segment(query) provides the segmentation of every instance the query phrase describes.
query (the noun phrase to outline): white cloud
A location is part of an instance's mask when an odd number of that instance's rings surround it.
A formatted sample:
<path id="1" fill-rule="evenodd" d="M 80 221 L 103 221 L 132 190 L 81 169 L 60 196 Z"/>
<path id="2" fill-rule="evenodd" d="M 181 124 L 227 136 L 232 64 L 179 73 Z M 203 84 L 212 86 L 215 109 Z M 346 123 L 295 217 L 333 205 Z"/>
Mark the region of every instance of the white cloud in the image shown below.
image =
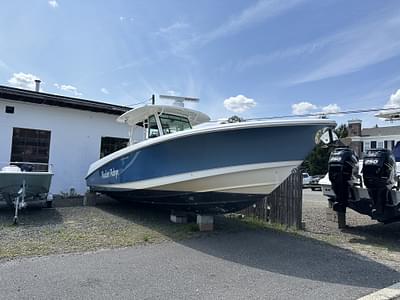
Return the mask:
<path id="1" fill-rule="evenodd" d="M 318 106 L 312 103 L 305 101 L 303 101 L 292 105 L 292 114 L 296 115 L 300 115 L 312 113 L 319 114 L 334 114 L 340 112 L 341 110 L 340 106 L 336 104 L 329 104 L 325 106 Z M 321 110 L 317 113 L 316 110 Z"/>
<path id="2" fill-rule="evenodd" d="M 317 109 L 317 106 L 309 102 L 303 101 L 292 105 L 292 114 L 296 115 L 300 115 L 309 113 L 313 110 Z"/>
<path id="3" fill-rule="evenodd" d="M 224 100 L 224 106 L 227 110 L 232 111 L 237 113 L 241 113 L 256 106 L 257 104 L 254 100 L 243 95 L 236 95 L 238 96 L 228 98 Z"/>
<path id="4" fill-rule="evenodd" d="M 55 83 L 54 86 L 59 89 L 63 91 L 69 92 L 75 96 L 82 96 L 82 92 L 81 94 L 76 87 L 69 85 Z"/>
<path id="5" fill-rule="evenodd" d="M 8 80 L 8 83 L 13 86 L 19 88 L 31 90 L 35 90 L 35 80 L 40 78 L 32 74 L 29 74 L 21 72 L 19 73 L 14 73 L 12 77 Z"/>
<path id="6" fill-rule="evenodd" d="M 189 24 L 188 24 L 184 22 L 176 22 L 169 26 L 160 28 L 158 33 L 161 34 L 168 34 L 174 31 L 184 29 L 189 27 Z"/>
<path id="7" fill-rule="evenodd" d="M 101 92 L 105 94 L 109 94 L 109 93 L 108 89 L 107 89 L 103 87 L 103 88 L 100 89 Z"/>
<path id="8" fill-rule="evenodd" d="M 49 0 L 48 3 L 51 7 L 56 8 L 59 6 L 57 1 L 55 0 Z"/>
<path id="9" fill-rule="evenodd" d="M 249 7 L 242 11 L 239 15 L 233 16 L 230 20 L 214 30 L 199 38 L 205 42 L 209 42 L 218 38 L 235 33 L 254 24 L 279 15 L 296 6 L 305 0 L 259 0 L 257 3 Z"/>
<path id="10" fill-rule="evenodd" d="M 308 70 L 305 74 L 300 76 L 291 82 L 293 84 L 315 81 L 347 74 L 361 70 L 371 65 L 379 63 L 400 55 L 400 18 L 398 14 L 389 16 L 380 16 L 376 20 L 370 21 L 362 21 L 359 25 L 333 35 L 327 39 L 326 38 L 315 42 L 317 44 L 322 43 L 326 43 L 323 52 L 321 51 L 321 59 L 319 64 L 313 71 Z"/>
<path id="11" fill-rule="evenodd" d="M 135 21 L 134 20 L 134 18 L 132 17 L 120 16 L 119 19 L 121 22 L 128 21 L 129 20 L 131 22 Z"/>
<path id="12" fill-rule="evenodd" d="M 340 105 L 339 107 L 337 104 L 329 104 L 329 105 L 322 107 L 322 112 L 327 114 L 332 113 L 330 114 L 334 113 L 337 113 L 341 111 Z"/>
<path id="13" fill-rule="evenodd" d="M 387 108 L 400 108 L 400 89 L 398 89 L 395 93 L 391 95 L 388 101 L 385 105 L 384 107 Z"/>
<path id="14" fill-rule="evenodd" d="M 206 44 L 223 37 L 235 34 L 256 24 L 271 18 L 281 15 L 303 2 L 308 0 L 259 0 L 259 1 L 243 10 L 237 14 L 232 16 L 218 27 L 211 29 L 210 31 L 192 35 L 186 38 L 182 36 L 171 45 L 174 54 L 182 52 L 191 46 L 205 45 Z M 171 26 L 182 28 L 185 26 L 183 22 L 182 24 L 174 24 Z M 167 26 L 164 30 L 168 30 Z M 157 33 L 160 34 L 161 30 Z"/>

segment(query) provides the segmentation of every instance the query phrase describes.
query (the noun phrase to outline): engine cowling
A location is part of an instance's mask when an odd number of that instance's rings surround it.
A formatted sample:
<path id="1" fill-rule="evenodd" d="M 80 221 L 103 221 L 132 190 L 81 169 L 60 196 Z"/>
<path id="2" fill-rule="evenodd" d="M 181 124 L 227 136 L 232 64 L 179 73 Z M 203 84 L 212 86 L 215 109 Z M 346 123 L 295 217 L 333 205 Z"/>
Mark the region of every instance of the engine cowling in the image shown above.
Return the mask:
<path id="1" fill-rule="evenodd" d="M 332 188 L 336 196 L 336 201 L 338 205 L 334 206 L 335 210 L 340 211 L 345 211 L 350 195 L 350 189 L 354 180 L 358 173 L 358 158 L 352 149 L 346 148 L 336 148 L 331 154 L 328 163 L 328 167 L 329 179 L 331 182 Z"/>
<path id="2" fill-rule="evenodd" d="M 396 163 L 395 158 L 391 151 L 386 149 L 369 150 L 363 160 L 363 177 L 364 183 L 368 190 L 368 193 L 373 202 L 372 216 L 378 218 L 383 215 L 385 205 L 392 201 L 391 196 L 391 191 L 395 184 L 396 170 Z"/>

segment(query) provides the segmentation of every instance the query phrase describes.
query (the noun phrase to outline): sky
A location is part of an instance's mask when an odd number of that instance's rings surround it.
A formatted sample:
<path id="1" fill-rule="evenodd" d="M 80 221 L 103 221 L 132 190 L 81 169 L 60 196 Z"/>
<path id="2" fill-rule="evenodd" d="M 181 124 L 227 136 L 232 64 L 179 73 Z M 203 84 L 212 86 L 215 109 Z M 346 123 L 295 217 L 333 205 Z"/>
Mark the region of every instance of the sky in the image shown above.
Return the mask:
<path id="1" fill-rule="evenodd" d="M 3 1 L 0 13 L 0 84 L 28 89 L 34 89 L 33 80 L 39 78 L 42 82 L 42 91 L 123 105 L 130 105 L 145 101 L 153 94 L 167 94 L 200 98 L 200 103 L 187 105 L 207 113 L 214 119 L 237 115 L 247 118 L 323 112 L 333 112 L 369 108 L 396 107 L 400 105 L 400 1 L 340 0 L 261 0 L 257 1 L 221 0 L 167 0 L 152 1 L 116 0 L 111 1 L 91 0 L 15 0 Z M 365 126 L 383 123 L 370 114 L 332 116 L 341 124 L 352 118 L 362 118 Z"/>

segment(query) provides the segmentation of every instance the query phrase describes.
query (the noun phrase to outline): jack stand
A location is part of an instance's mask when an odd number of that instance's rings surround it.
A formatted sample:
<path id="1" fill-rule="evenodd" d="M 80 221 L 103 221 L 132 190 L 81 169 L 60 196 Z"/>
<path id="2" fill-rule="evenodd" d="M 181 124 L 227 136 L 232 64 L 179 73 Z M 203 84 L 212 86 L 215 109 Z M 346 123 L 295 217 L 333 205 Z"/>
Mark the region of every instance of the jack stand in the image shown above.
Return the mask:
<path id="1" fill-rule="evenodd" d="M 214 216 L 202 215 L 197 215 L 197 225 L 199 226 L 199 230 L 202 231 L 213 231 L 214 229 Z"/>
<path id="2" fill-rule="evenodd" d="M 13 224 L 16 225 L 18 224 L 18 213 L 21 208 L 25 207 L 26 186 L 25 180 L 25 178 L 22 183 L 22 187 L 21 188 L 18 192 L 18 195 L 15 200 L 15 214 Z"/>

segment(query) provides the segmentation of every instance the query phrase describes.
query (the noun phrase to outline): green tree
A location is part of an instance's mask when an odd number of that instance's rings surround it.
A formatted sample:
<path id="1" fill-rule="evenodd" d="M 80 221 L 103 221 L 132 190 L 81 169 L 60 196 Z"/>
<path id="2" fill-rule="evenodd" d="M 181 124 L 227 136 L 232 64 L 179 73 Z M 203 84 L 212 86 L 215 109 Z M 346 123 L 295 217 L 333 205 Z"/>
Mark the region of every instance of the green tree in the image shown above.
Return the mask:
<path id="1" fill-rule="evenodd" d="M 328 173 L 328 162 L 329 158 L 332 148 L 325 145 L 318 144 L 313 150 L 306 158 L 303 163 L 301 167 L 311 175 L 322 175 Z M 340 124 L 335 130 L 335 132 L 339 138 L 343 138 L 348 136 L 348 129 L 346 124 Z"/>

